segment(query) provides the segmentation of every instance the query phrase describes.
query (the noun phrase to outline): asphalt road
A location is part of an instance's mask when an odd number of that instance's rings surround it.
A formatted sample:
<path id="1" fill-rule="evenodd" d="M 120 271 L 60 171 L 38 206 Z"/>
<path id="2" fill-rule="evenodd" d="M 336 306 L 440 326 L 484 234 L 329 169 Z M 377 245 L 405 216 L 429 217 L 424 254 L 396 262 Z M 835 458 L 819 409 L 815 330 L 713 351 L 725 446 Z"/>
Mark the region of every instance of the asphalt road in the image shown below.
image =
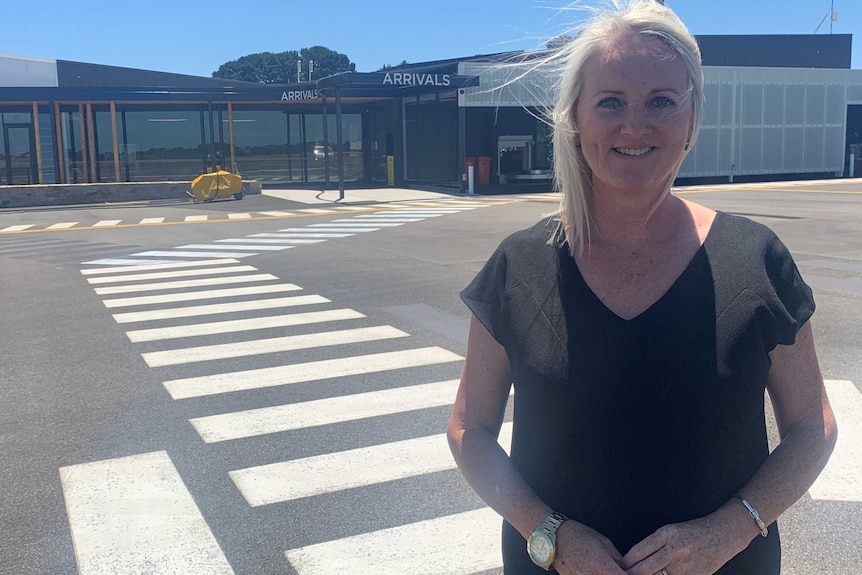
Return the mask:
<path id="1" fill-rule="evenodd" d="M 468 316 L 457 296 L 504 236 L 533 223 L 555 207 L 547 195 L 461 198 L 444 196 L 436 205 L 399 206 L 399 220 L 375 223 L 375 217 L 395 206 L 308 206 L 262 196 L 202 206 L 185 202 L 0 212 L 0 263 L 3 267 L 0 311 L 5 348 L 0 360 L 0 454 L 0 574 L 172 573 L 257 574 L 377 573 L 429 573 L 499 573 L 498 520 L 488 513 L 448 460 L 442 435 L 466 342 Z M 862 318 L 862 186 L 828 184 L 681 191 L 682 195 L 717 209 L 745 215 L 771 226 L 790 248 L 818 300 L 814 326 L 824 377 L 839 382 L 842 467 L 782 517 L 785 575 L 858 574 L 862 559 L 862 484 L 859 440 Z M 181 252 L 236 254 L 232 263 L 219 256 L 181 256 Z M 150 269 L 128 270 L 132 260 L 149 263 Z"/>

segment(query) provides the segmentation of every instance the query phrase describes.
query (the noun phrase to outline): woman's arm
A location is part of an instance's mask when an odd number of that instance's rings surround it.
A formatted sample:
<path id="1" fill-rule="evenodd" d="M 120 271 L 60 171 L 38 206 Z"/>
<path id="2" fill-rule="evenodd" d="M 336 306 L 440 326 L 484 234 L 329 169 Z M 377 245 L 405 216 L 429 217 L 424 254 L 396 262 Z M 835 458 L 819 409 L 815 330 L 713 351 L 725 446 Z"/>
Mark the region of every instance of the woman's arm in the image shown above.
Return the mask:
<path id="1" fill-rule="evenodd" d="M 810 322 L 802 326 L 793 345 L 779 345 L 769 354 L 772 364 L 768 378 L 767 387 L 781 438 L 780 442 L 755 475 L 739 492 L 754 508 L 766 526 L 770 525 L 808 490 L 824 467 L 833 449 L 837 436 L 837 429 L 833 413 L 828 401 L 814 346 Z M 711 515 L 694 521 L 663 527 L 633 548 L 624 558 L 623 565 L 630 575 L 652 575 L 664 568 L 674 575 L 713 573 L 722 565 L 747 547 L 752 540 L 762 533 L 741 501 L 734 497 Z"/>
<path id="2" fill-rule="evenodd" d="M 503 419 L 511 385 L 509 361 L 505 350 L 473 315 L 470 326 L 467 354 L 460 385 L 448 426 L 448 439 L 454 458 L 467 481 L 482 499 L 516 528 L 525 539 L 553 510 L 545 504 L 525 482 L 497 440 Z M 566 521 L 560 528 L 557 535 L 557 559 L 553 566 L 562 574 L 588 573 L 598 575 L 624 575 L 617 563 L 621 557 L 609 540 L 588 528 L 573 521 Z"/>

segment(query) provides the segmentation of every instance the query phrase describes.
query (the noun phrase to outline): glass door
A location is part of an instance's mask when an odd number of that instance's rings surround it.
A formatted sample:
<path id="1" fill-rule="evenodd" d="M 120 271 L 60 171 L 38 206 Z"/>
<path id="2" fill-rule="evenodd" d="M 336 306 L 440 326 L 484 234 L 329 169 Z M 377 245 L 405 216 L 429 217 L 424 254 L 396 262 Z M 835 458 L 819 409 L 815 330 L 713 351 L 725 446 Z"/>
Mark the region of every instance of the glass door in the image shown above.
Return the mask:
<path id="1" fill-rule="evenodd" d="M 38 183 L 38 176 L 35 143 L 32 124 L 19 124 L 11 123 L 3 125 L 3 153 L 0 157 L 0 178 L 10 185 L 31 184 Z"/>

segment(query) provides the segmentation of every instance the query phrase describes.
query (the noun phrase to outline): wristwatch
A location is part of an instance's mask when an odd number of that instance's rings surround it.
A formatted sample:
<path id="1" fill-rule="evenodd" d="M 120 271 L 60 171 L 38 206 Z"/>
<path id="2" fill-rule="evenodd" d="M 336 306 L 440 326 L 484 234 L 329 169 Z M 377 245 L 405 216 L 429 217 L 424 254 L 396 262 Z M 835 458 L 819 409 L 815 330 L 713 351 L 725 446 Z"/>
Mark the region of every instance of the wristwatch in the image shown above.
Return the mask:
<path id="1" fill-rule="evenodd" d="M 555 544 L 557 531 L 564 521 L 568 519 L 565 515 L 557 512 L 552 512 L 531 534 L 527 541 L 527 551 L 533 563 L 547 571 L 550 569 L 556 555 L 556 549 Z"/>

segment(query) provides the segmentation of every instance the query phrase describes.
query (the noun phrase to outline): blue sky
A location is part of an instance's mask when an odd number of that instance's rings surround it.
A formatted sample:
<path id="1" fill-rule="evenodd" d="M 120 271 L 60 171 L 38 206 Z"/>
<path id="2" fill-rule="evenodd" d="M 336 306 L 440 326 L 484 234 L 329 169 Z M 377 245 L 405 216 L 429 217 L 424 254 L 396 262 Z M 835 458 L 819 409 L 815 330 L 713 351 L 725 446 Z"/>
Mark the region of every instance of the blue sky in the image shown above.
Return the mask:
<path id="1" fill-rule="evenodd" d="M 441 59 L 541 47 L 546 39 L 563 32 L 581 17 L 583 12 L 559 10 L 568 2 L 549 0 L 436 0 L 422 3 L 414 0 L 268 0 L 226 1 L 151 0 L 144 2 L 85 0 L 70 3 L 58 0 L 7 0 L 0 12 L 0 53 L 60 59 L 208 76 L 223 63 L 250 53 L 287 50 L 319 45 L 347 54 L 360 71 L 375 71 L 383 65 Z M 811 34 L 830 9 L 830 0 L 666 0 L 695 34 Z M 862 0 L 833 0 L 839 19 L 831 26 L 834 33 L 854 34 L 853 68 L 862 70 Z M 826 18 L 818 33 L 829 33 L 830 20 Z"/>

